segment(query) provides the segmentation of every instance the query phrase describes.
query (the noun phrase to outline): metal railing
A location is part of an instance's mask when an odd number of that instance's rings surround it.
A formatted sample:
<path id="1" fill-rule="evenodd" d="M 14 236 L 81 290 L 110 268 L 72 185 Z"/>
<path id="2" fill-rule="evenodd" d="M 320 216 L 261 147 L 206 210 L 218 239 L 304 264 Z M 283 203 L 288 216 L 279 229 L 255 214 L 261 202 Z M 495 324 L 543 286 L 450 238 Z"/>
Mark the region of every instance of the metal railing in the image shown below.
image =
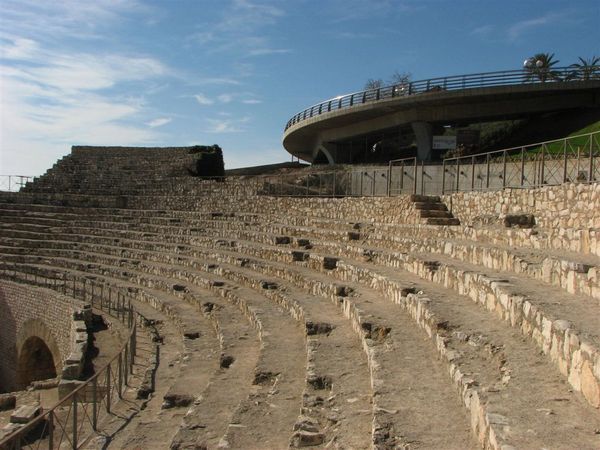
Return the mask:
<path id="1" fill-rule="evenodd" d="M 297 113 L 286 123 L 285 130 L 298 123 L 310 118 L 326 113 L 367 103 L 425 93 L 511 85 L 575 81 L 600 80 L 600 65 L 586 68 L 575 68 L 571 67 L 555 68 L 548 70 L 535 68 L 531 70 L 524 69 L 471 74 L 443 77 L 400 83 L 374 89 L 369 89 L 336 97 L 311 106 Z"/>
<path id="2" fill-rule="evenodd" d="M 30 181 L 33 181 L 34 177 L 33 176 L 19 175 L 0 175 L 0 191 L 11 192 L 16 192 L 18 191 Z"/>
<path id="3" fill-rule="evenodd" d="M 441 193 L 463 191 L 510 188 L 527 188 L 559 184 L 567 182 L 594 182 L 600 180 L 600 131 L 555 140 L 542 142 L 485 153 L 443 159 Z"/>
<path id="4" fill-rule="evenodd" d="M 142 317 L 131 308 L 131 298 L 123 292 L 110 286 L 94 282 L 85 278 L 58 276 L 58 271 L 53 272 L 16 264 L 0 263 L 0 276 L 5 279 L 23 282 L 52 289 L 75 298 L 83 300 L 115 317 L 128 327 L 129 331 L 127 338 L 116 355 L 101 369 L 53 406 L 28 423 L 19 428 L 0 442 L 0 450 L 31 449 L 56 449 L 65 448 L 78 449 L 85 445 L 99 430 L 103 421 L 112 414 L 114 406 L 123 398 L 123 394 L 132 373 L 137 350 L 137 322 Z"/>
<path id="5" fill-rule="evenodd" d="M 391 196 L 403 194 L 413 194 L 417 192 L 418 176 L 418 162 L 416 157 L 411 158 L 397 159 L 389 161 L 388 174 L 388 196 Z M 423 170 L 421 166 L 421 171 Z"/>
<path id="6" fill-rule="evenodd" d="M 456 191 L 501 189 L 506 188 L 527 188 L 561 184 L 567 182 L 595 182 L 600 180 L 600 131 L 480 154 L 447 158 L 437 163 L 418 162 L 415 157 L 393 160 L 386 166 L 366 166 L 359 168 L 347 168 L 324 172 L 304 172 L 258 177 L 253 181 L 257 187 L 257 194 L 262 195 L 303 197 L 310 196 L 331 197 L 354 196 L 395 196 L 403 194 L 414 194 L 437 195 Z"/>

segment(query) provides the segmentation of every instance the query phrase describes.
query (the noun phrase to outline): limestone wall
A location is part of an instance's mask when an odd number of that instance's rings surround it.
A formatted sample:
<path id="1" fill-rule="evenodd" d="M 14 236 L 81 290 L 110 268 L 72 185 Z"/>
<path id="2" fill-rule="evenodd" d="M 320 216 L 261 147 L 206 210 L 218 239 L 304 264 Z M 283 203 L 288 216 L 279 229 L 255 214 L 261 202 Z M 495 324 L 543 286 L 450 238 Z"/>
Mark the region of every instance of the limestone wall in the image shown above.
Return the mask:
<path id="1" fill-rule="evenodd" d="M 71 153 L 73 155 L 104 157 L 131 157 L 149 155 L 153 153 L 164 155 L 172 154 L 174 156 L 180 156 L 187 155 L 191 147 L 133 147 L 111 146 L 72 146 Z"/>
<path id="2" fill-rule="evenodd" d="M 73 318 L 76 308 L 72 303 L 72 299 L 51 290 L 19 284 L 0 279 L 0 391 L 9 391 L 14 389 L 19 353 L 24 342 L 31 336 L 37 336 L 43 340 L 53 354 L 57 375 L 61 372 L 63 363 L 72 352 L 76 330 Z"/>
<path id="3" fill-rule="evenodd" d="M 463 192 L 442 196 L 444 200 L 455 216 L 459 217 L 462 224 L 471 224 L 476 223 L 486 215 L 498 216 L 510 213 L 529 213 L 534 214 L 538 226 L 544 228 L 570 228 L 579 229 L 600 228 L 600 184 L 565 183 L 561 185 L 530 189 L 509 189 L 485 192 Z"/>

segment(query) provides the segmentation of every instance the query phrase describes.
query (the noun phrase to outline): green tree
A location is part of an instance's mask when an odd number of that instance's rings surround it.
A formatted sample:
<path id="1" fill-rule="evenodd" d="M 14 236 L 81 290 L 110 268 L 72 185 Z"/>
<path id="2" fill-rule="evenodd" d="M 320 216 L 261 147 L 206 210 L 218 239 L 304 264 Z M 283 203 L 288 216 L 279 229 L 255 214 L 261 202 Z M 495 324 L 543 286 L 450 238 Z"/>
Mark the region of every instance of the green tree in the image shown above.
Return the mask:
<path id="1" fill-rule="evenodd" d="M 526 81 L 532 81 L 537 80 L 544 82 L 551 80 L 560 80 L 559 73 L 552 68 L 560 62 L 554 59 L 554 53 L 551 54 L 547 53 L 538 53 L 531 57 L 526 59 L 524 63 L 524 69 L 526 72 Z"/>
<path id="2" fill-rule="evenodd" d="M 570 68 L 574 69 L 569 75 L 569 79 L 573 79 L 585 81 L 596 79 L 600 79 L 600 57 L 592 56 L 591 58 L 585 59 L 579 56 L 579 63 L 570 64 Z"/>

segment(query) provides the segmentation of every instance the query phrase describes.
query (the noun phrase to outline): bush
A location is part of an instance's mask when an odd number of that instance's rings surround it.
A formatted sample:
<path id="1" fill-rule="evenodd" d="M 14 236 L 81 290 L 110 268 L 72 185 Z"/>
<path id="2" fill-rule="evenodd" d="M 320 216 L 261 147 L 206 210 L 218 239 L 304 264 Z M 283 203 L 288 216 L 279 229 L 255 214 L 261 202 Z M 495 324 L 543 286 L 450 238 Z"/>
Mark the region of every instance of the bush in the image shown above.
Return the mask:
<path id="1" fill-rule="evenodd" d="M 220 177 L 224 176 L 224 166 L 222 150 L 218 145 L 206 146 L 197 145 L 190 148 L 189 153 L 198 155 L 197 156 L 192 168 L 187 168 L 190 175 L 198 177 Z"/>

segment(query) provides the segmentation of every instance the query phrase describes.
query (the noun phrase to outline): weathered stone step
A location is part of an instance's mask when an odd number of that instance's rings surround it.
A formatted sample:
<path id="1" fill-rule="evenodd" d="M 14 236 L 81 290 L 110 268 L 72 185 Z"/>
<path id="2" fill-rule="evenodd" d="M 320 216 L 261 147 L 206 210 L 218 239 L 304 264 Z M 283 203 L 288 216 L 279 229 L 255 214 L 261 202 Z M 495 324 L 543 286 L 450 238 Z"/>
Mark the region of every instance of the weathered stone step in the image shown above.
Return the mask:
<path id="1" fill-rule="evenodd" d="M 444 203 L 424 202 L 414 202 L 414 205 L 415 209 L 420 210 L 434 210 L 447 211 L 447 207 Z"/>
<path id="2" fill-rule="evenodd" d="M 272 447 L 279 448 L 283 442 L 288 442 L 289 436 L 284 431 L 290 431 L 296 419 L 302 391 L 304 386 L 305 356 L 303 333 L 290 316 L 283 310 L 273 305 L 262 296 L 247 288 L 238 287 L 233 290 L 228 289 L 224 297 L 234 299 L 250 315 L 255 318 L 255 325 L 259 330 L 264 345 L 255 374 L 255 381 L 259 377 L 261 381 L 255 382 L 255 390 L 238 408 L 232 419 L 233 423 L 247 423 L 246 428 L 242 429 L 231 425 L 226 434 L 226 439 L 230 442 L 247 442 L 241 447 L 246 447 L 253 442 L 270 442 Z M 116 277 L 122 276 L 130 280 L 134 272 L 129 270 L 126 274 L 110 273 Z M 273 417 L 270 405 L 277 405 L 278 417 Z M 62 264 L 65 259 L 53 258 L 52 265 Z M 135 277 L 138 283 L 147 277 L 139 275 Z M 264 381 L 261 374 L 266 375 Z M 155 277 L 154 284 L 159 279 Z"/>
<path id="3" fill-rule="evenodd" d="M 368 372 L 365 366 L 364 373 L 354 370 L 362 355 L 358 341 L 353 343 L 352 331 L 337 309 L 329 303 L 314 304 L 315 299 L 296 292 L 293 299 L 285 300 L 291 294 L 288 287 L 283 293 L 280 289 L 262 291 L 267 295 L 280 303 L 288 303 L 292 302 L 300 307 L 313 308 L 314 319 L 302 313 L 303 321 L 312 324 L 310 328 L 314 333 L 307 328 L 307 334 L 316 336 L 309 339 L 309 362 L 312 374 L 308 378 L 309 392 L 304 409 L 304 414 L 317 417 L 328 441 L 334 438 L 338 442 L 345 445 L 363 447 L 370 443 L 371 423 L 371 414 L 364 411 L 370 411 L 370 387 Z M 245 283 L 260 291 L 263 279 L 240 278 L 234 273 L 230 273 L 228 279 Z M 313 392 L 312 386 L 323 376 L 334 388 L 326 388 L 327 394 L 319 390 Z M 314 397 L 327 395 L 328 401 L 323 405 L 315 408 Z M 89 256 L 99 263 L 110 263 L 97 254 Z M 322 335 L 320 330 L 327 324 L 335 327 Z M 335 415 L 339 418 L 333 423 L 329 420 Z M 187 440 L 180 435 L 176 440 Z M 117 258 L 114 263 L 126 261 Z M 87 259 L 83 253 L 80 259 Z M 63 253 L 58 250 L 50 253 Z M 183 434 L 189 436 L 190 430 Z M 55 264 L 60 263 L 54 259 Z"/>
<path id="4" fill-rule="evenodd" d="M 396 422 L 397 420 L 394 416 L 395 413 L 391 413 L 392 414 L 385 422 L 387 427 L 393 426 L 392 424 Z M 382 396 L 383 399 L 388 399 L 391 401 L 392 397 L 391 394 L 389 395 Z M 393 411 L 393 409 L 391 409 L 385 408 L 385 404 L 381 407 L 386 411 Z M 401 429 L 403 430 L 407 425 L 408 424 L 404 424 L 403 426 L 399 428 L 395 428 L 396 430 Z M 390 415 L 390 413 L 383 412 L 379 414 L 385 416 Z M 386 382 L 390 381 L 388 382 L 393 386 L 396 383 L 386 379 Z M 397 371 L 395 370 L 391 370 L 390 375 L 396 373 Z M 430 439 L 433 437 L 426 437 L 424 436 L 421 438 L 426 439 Z M 429 386 L 424 386 L 422 387 L 429 390 Z M 441 435 L 436 438 L 433 439 L 439 439 L 442 437 Z M 392 363 L 390 362 L 386 364 L 388 366 Z M 414 424 L 410 426 L 414 429 Z M 393 304 L 388 306 L 393 307 Z M 443 371 L 439 372 L 443 374 Z M 381 437 L 377 438 L 381 440 Z M 395 358 L 392 360 L 396 360 Z M 361 329 L 362 331 L 362 328 L 358 328 Z M 413 376 L 410 377 L 414 378 Z M 421 432 L 423 431 L 422 429 Z"/>
<path id="5" fill-rule="evenodd" d="M 450 314 L 451 310 L 439 318 L 439 323 L 445 324 L 443 330 L 448 329 L 453 331 L 456 339 L 460 342 L 469 342 L 467 349 L 472 345 L 468 339 L 474 336 L 474 343 L 478 342 L 484 351 L 491 351 L 491 356 L 497 352 L 493 349 L 504 347 L 510 349 L 506 356 L 509 360 L 513 357 L 518 369 L 513 369 L 507 366 L 500 366 L 502 370 L 498 372 L 497 378 L 501 386 L 503 377 L 507 383 L 511 380 L 510 370 L 514 370 L 519 373 L 518 377 L 519 383 L 525 383 L 521 388 L 517 386 L 513 388 L 518 392 L 522 389 L 531 390 L 531 386 L 528 380 L 538 380 L 534 385 L 544 393 L 540 398 L 559 398 L 563 395 L 567 395 L 571 400 L 570 407 L 558 413 L 552 410 L 550 415 L 557 415 L 561 417 L 554 420 L 554 428 L 559 429 L 554 436 L 542 427 L 543 435 L 538 442 L 553 442 L 558 435 L 562 437 L 566 430 L 563 425 L 572 417 L 577 417 L 578 423 L 597 423 L 598 417 L 594 409 L 578 400 L 564 388 L 559 375 L 551 369 L 539 369 L 540 365 L 549 365 L 548 361 L 541 357 L 531 345 L 523 346 L 521 340 L 515 337 L 509 328 L 504 327 L 497 342 L 484 340 L 486 335 L 492 333 L 498 335 L 496 319 L 474 305 L 471 300 L 463 300 L 461 305 L 452 316 L 452 321 L 445 320 Z M 511 426 L 520 429 L 517 440 L 523 443 L 525 449 L 531 446 L 537 440 L 528 436 L 527 425 L 523 428 L 517 426 L 522 420 L 526 423 L 537 423 L 540 412 L 547 412 L 547 408 L 543 408 L 543 402 L 537 404 L 541 407 L 533 410 L 530 404 L 526 415 L 521 407 L 515 408 L 516 423 Z M 563 438 L 563 442 L 568 443 L 568 439 L 578 439 L 585 446 L 584 442 L 593 443 L 594 439 L 592 429 L 588 427 L 588 434 L 579 438 L 572 436 Z M 437 300 L 447 299 L 451 308 L 455 308 L 456 299 L 444 290 Z M 467 310 L 476 315 L 461 323 L 466 331 L 464 331 L 457 325 Z M 486 317 L 489 324 L 482 334 L 478 328 L 468 328 L 476 324 L 485 323 L 482 317 Z M 418 288 L 427 282 L 417 279 Z M 533 362 L 528 366 L 524 366 L 524 361 Z M 502 405 L 503 399 L 498 397 L 497 402 Z M 397 270 L 388 272 L 392 274 L 397 274 Z M 366 278 L 364 282 L 372 285 Z M 491 380 L 496 381 L 493 376 L 489 376 Z M 482 368 L 473 370 L 478 373 Z M 497 386 L 494 382 L 489 386 Z M 428 292 L 433 288 L 429 285 Z M 515 392 L 514 396 L 522 395 Z M 505 357 L 499 355 L 500 360 Z M 466 335 L 466 341 L 462 340 Z M 511 424 L 513 419 L 509 417 Z M 501 421 L 507 420 L 502 417 Z M 504 377 L 508 374 L 508 378 Z"/>
<path id="6" fill-rule="evenodd" d="M 590 266 L 598 259 L 576 255 L 569 255 L 573 260 L 550 258 L 537 259 L 543 255 L 538 251 L 539 255 L 530 263 L 524 258 L 530 258 L 531 253 L 519 252 L 515 249 L 492 246 L 486 243 L 478 244 L 472 241 L 466 246 L 460 241 L 454 242 L 450 245 L 447 238 L 442 240 L 425 238 L 417 241 L 417 247 L 428 251 L 441 252 L 451 251 L 453 255 L 469 254 L 472 262 L 479 264 L 484 263 L 489 267 L 510 269 L 519 272 L 526 271 L 535 278 L 551 282 L 564 288 L 569 292 L 600 297 L 599 278 L 592 275 L 595 269 Z M 380 233 L 368 233 L 352 232 L 367 244 L 373 244 L 405 251 L 407 239 L 402 236 L 391 235 Z M 291 228 L 283 229 L 276 227 L 267 227 L 275 232 L 284 231 L 292 235 L 315 236 L 319 238 L 329 237 L 342 240 L 343 233 L 331 232 L 325 234 L 320 230 L 303 227 L 296 230 Z M 177 227 L 170 226 L 166 228 L 151 228 L 152 232 L 162 231 L 171 234 L 177 234 Z M 210 234 L 220 233 L 224 236 L 231 233 L 229 228 L 223 230 L 213 229 Z M 254 239 L 260 238 L 263 232 L 254 232 Z M 244 231 L 243 237 L 248 240 L 251 232 Z M 125 223 L 118 222 L 113 224 L 125 227 Z M 408 241 L 411 246 L 411 251 L 415 251 L 415 245 Z M 130 232 L 129 236 L 135 237 L 140 236 Z M 77 228 L 77 232 L 86 230 Z M 235 231 L 236 235 L 241 235 L 239 231 Z M 209 231 L 202 227 L 203 232 Z M 510 262 L 510 267 L 505 266 Z"/>
<path id="7" fill-rule="evenodd" d="M 448 211 L 446 210 L 430 209 L 432 210 L 419 210 L 419 214 L 421 218 L 453 218 L 452 214 Z"/>
<path id="8" fill-rule="evenodd" d="M 460 224 L 460 220 L 456 218 L 451 218 L 445 217 L 447 218 L 433 217 L 427 217 L 429 218 L 425 218 L 425 223 L 428 225 L 434 225 L 438 226 L 442 225 L 449 226 L 459 226 Z"/>
<path id="9" fill-rule="evenodd" d="M 256 442 L 268 441 L 273 448 L 279 448 L 283 442 L 287 442 L 290 436 L 285 433 L 290 431 L 296 419 L 304 381 L 305 357 L 303 334 L 286 312 L 272 305 L 262 297 L 249 289 L 239 287 L 224 291 L 224 296 L 239 305 L 247 314 L 252 316 L 263 342 L 263 348 L 254 374 L 255 386 L 252 393 L 239 405 L 231 420 L 235 424 L 252 422 L 253 427 L 258 424 L 262 425 L 256 430 L 247 425 L 248 429 L 241 430 L 231 424 L 226 434 L 228 441 L 247 442 L 242 447 L 246 448 Z M 52 258 L 52 267 L 62 264 L 68 260 Z M 279 416 L 273 417 L 270 405 L 275 405 Z M 110 275 L 120 277 L 117 272 Z M 137 277 L 138 283 L 143 278 Z"/>
<path id="10" fill-rule="evenodd" d="M 220 360 L 220 369 L 210 382 L 201 399 L 193 404 L 183 418 L 179 428 L 171 443 L 171 448 L 196 448 L 203 445 L 212 448 L 217 446 L 221 437 L 226 432 L 227 424 L 231 422 L 231 416 L 243 399 L 248 395 L 257 365 L 260 351 L 260 343 L 252 326 L 239 312 L 235 307 L 223 299 L 212 295 L 203 295 L 201 308 L 205 314 L 214 318 L 214 322 L 219 328 L 218 334 L 222 337 L 222 350 Z"/>
<path id="11" fill-rule="evenodd" d="M 410 201 L 414 203 L 440 203 L 441 201 L 440 197 L 438 196 L 422 195 L 415 194 L 411 194 L 413 195 L 410 195 Z"/>

